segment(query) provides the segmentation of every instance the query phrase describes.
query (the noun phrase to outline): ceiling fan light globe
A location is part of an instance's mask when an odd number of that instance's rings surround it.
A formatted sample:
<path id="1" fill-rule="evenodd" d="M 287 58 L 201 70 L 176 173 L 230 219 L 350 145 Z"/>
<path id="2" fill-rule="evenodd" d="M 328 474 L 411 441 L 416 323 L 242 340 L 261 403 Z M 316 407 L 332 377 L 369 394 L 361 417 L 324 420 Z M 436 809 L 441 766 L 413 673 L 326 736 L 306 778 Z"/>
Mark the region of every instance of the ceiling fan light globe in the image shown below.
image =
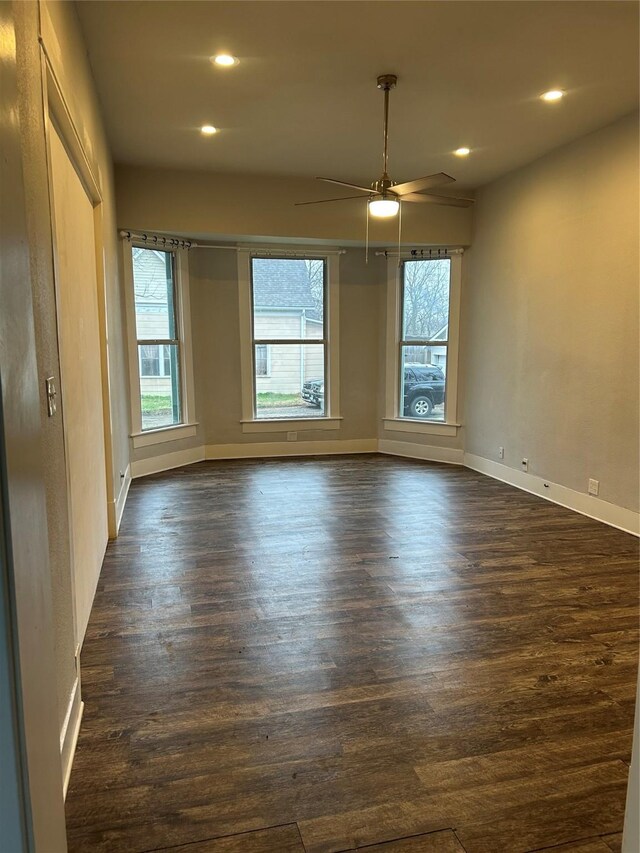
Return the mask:
<path id="1" fill-rule="evenodd" d="M 374 199 L 369 202 L 369 211 L 372 216 L 379 218 L 389 218 L 397 215 L 399 210 L 399 201 L 392 199 Z"/>

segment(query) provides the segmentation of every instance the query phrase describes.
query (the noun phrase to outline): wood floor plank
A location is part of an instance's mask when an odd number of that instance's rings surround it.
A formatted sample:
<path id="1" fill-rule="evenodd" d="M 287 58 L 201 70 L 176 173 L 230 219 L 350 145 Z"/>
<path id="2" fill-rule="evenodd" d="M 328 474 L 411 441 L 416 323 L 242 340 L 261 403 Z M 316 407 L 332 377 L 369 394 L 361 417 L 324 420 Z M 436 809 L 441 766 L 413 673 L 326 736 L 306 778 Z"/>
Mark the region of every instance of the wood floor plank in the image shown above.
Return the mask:
<path id="1" fill-rule="evenodd" d="M 622 840 L 623 838 L 622 833 L 614 833 L 605 835 L 601 838 L 604 842 L 613 853 L 621 853 L 622 849 Z"/>
<path id="2" fill-rule="evenodd" d="M 204 839 L 238 838 L 258 843 L 266 826 L 298 824 L 308 853 L 322 853 L 385 844 L 380 853 L 414 850 L 409 844 L 458 844 L 450 829 L 456 827 L 468 851 L 509 850 L 519 836 L 533 849 L 621 832 L 638 660 L 638 542 L 629 535 L 457 466 L 372 456 L 203 463 L 133 481 L 118 540 L 109 544 L 82 653 L 84 718 L 66 804 L 70 853 L 134 853 L 180 845 L 189 853 Z"/>
<path id="3" fill-rule="evenodd" d="M 577 837 L 597 834 L 599 826 L 605 832 L 620 824 L 624 813 L 623 794 L 626 788 L 627 768 L 621 761 L 552 773 L 531 778 L 482 783 L 461 791 L 455 788 L 431 795 L 389 803 L 366 810 L 346 811 L 298 822 L 307 853 L 332 853 L 374 843 L 377 838 L 386 839 L 432 831 L 438 827 L 453 826 L 467 853 L 494 851 L 524 852 L 540 846 L 543 839 L 549 846 Z"/>
<path id="4" fill-rule="evenodd" d="M 378 844 L 364 848 L 358 848 L 365 853 L 465 853 L 464 849 L 460 844 L 451 829 L 438 832 L 425 834 Z"/>
<path id="5" fill-rule="evenodd" d="M 305 853 L 296 825 L 288 825 L 249 832 L 237 835 L 197 842 L 170 848 L 163 848 L 162 853 Z"/>
<path id="6" fill-rule="evenodd" d="M 610 849 L 602 838 L 597 838 L 586 839 L 559 845 L 557 846 L 540 848 L 535 851 L 529 851 L 529 853 L 609 853 Z"/>

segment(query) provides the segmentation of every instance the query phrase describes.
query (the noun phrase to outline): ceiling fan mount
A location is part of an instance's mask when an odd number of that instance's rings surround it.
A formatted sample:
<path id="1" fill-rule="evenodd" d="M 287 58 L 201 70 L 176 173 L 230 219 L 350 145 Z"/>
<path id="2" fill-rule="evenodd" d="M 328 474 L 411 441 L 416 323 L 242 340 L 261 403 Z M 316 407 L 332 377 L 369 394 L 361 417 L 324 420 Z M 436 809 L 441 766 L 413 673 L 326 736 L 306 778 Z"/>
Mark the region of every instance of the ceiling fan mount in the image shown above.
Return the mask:
<path id="1" fill-rule="evenodd" d="M 398 79 L 396 75 L 392 74 L 387 74 L 378 76 L 377 81 L 377 87 L 383 90 L 387 91 L 394 88 L 397 84 Z"/>
<path id="2" fill-rule="evenodd" d="M 317 180 L 333 183 L 368 194 L 369 210 L 373 215 L 388 217 L 396 215 L 399 209 L 399 205 L 402 201 L 429 203 L 451 206 L 468 207 L 473 203 L 473 199 L 459 198 L 443 195 L 438 195 L 425 191 L 455 181 L 454 178 L 442 172 L 398 184 L 391 179 L 388 173 L 388 140 L 390 91 L 396 87 L 398 79 L 395 74 L 386 74 L 377 76 L 377 87 L 384 92 L 383 149 L 383 173 L 379 179 L 372 182 L 369 188 L 357 184 L 318 176 Z M 299 205 L 305 205 L 347 200 L 363 196 L 344 197 L 297 203 Z"/>

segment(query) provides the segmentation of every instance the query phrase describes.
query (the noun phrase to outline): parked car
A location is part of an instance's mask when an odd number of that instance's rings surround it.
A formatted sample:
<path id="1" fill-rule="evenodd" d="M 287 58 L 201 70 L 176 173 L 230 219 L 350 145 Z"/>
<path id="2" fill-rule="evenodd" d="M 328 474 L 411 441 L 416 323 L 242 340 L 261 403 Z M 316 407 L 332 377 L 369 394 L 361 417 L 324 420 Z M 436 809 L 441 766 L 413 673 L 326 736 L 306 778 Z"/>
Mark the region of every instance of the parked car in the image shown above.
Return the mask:
<path id="1" fill-rule="evenodd" d="M 434 407 L 444 403 L 445 395 L 445 376 L 441 368 L 435 365 L 427 364 L 408 364 L 404 365 L 404 417 L 425 418 L 430 416 Z"/>
<path id="2" fill-rule="evenodd" d="M 324 404 L 324 379 L 309 379 L 302 385 L 301 395 L 304 400 L 314 406 L 323 408 Z"/>

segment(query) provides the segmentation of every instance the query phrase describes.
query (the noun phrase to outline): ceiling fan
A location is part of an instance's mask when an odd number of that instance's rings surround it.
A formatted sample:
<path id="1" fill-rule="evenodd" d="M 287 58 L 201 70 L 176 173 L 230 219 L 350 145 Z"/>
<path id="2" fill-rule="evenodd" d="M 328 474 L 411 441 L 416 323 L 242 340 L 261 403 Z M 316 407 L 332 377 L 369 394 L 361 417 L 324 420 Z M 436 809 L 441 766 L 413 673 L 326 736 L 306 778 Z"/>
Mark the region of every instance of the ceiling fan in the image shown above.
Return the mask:
<path id="1" fill-rule="evenodd" d="M 317 179 L 369 194 L 368 210 L 371 215 L 384 218 L 394 216 L 398 213 L 401 201 L 427 203 L 461 207 L 467 207 L 473 204 L 473 199 L 434 194 L 426 191 L 455 181 L 454 178 L 442 172 L 398 184 L 391 180 L 388 173 L 388 135 L 389 101 L 390 91 L 397 85 L 397 75 L 387 74 L 377 77 L 377 87 L 384 91 L 384 128 L 383 173 L 381 178 L 373 182 L 369 188 L 364 187 L 351 183 L 329 178 L 319 177 Z M 361 198 L 362 196 L 343 197 L 296 203 L 298 206 Z"/>

